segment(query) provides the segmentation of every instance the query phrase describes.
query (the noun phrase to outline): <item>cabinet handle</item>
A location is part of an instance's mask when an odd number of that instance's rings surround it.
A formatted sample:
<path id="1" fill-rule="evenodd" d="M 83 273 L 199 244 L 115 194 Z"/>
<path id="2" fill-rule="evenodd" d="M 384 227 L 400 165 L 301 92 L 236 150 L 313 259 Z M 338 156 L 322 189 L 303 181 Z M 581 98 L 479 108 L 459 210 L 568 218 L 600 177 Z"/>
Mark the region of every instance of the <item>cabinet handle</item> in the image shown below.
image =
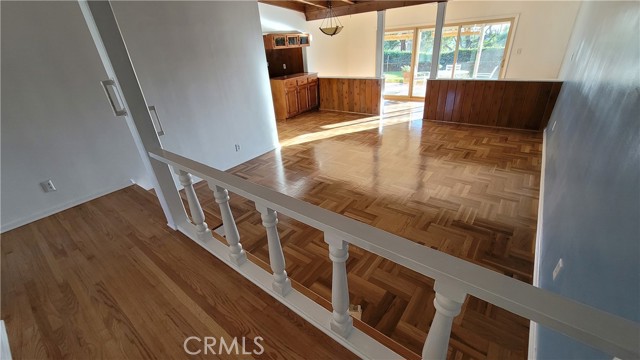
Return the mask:
<path id="1" fill-rule="evenodd" d="M 153 124 L 158 136 L 162 136 L 165 135 L 161 122 L 156 109 L 155 106 L 149 106 L 148 108 L 150 112 L 150 114 L 155 114 L 155 119 L 153 115 L 151 115 L 152 120 L 154 124 Z M 157 122 L 157 127 L 156 125 Z"/>
<path id="2" fill-rule="evenodd" d="M 100 82 L 102 86 L 114 112 L 114 115 L 118 117 L 127 115 L 127 112 L 120 97 L 120 94 L 117 88 L 114 80 L 109 79 Z M 118 105 L 114 100 L 114 96 L 117 100 Z M 109 91 L 110 88 L 113 91 Z"/>

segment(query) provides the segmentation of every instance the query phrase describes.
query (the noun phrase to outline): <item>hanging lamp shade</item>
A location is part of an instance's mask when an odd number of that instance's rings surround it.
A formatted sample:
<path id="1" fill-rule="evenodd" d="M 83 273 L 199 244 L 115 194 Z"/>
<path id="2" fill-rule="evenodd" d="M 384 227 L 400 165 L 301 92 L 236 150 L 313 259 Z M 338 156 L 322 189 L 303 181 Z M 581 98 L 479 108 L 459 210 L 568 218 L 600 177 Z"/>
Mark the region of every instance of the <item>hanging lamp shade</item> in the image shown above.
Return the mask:
<path id="1" fill-rule="evenodd" d="M 332 8 L 331 1 L 328 1 L 328 6 L 327 15 L 324 20 L 323 20 L 319 29 L 325 34 L 331 36 L 337 35 L 343 28 L 342 24 L 333 12 Z"/>

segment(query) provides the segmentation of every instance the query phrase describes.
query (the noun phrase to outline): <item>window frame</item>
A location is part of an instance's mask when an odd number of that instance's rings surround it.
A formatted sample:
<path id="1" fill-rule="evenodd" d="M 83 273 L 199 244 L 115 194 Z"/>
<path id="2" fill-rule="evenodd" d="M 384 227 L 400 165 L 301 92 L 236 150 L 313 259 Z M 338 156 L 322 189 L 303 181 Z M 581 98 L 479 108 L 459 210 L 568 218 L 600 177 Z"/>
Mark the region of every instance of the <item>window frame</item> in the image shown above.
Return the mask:
<path id="1" fill-rule="evenodd" d="M 505 44 L 504 54 L 501 62 L 499 75 L 497 80 L 503 79 L 505 75 L 508 64 L 508 59 L 510 56 L 511 47 L 517 23 L 517 16 L 509 16 L 511 17 L 488 18 L 481 18 L 473 20 L 453 22 L 443 24 L 443 28 L 457 26 L 456 49 L 454 55 L 454 69 L 456 64 L 459 49 L 461 26 L 468 25 L 480 24 L 487 25 L 509 22 L 509 30 Z M 417 51 L 418 41 L 418 35 L 421 30 L 427 30 L 431 29 L 435 31 L 435 25 L 418 25 L 416 26 L 402 27 L 385 29 L 383 33 L 402 31 L 413 31 L 411 66 L 410 74 L 411 78 L 408 95 L 384 95 L 384 99 L 395 100 L 406 100 L 415 101 L 424 100 L 424 96 L 413 96 L 415 66 L 419 56 Z M 456 73 L 453 69 L 452 76 Z"/>

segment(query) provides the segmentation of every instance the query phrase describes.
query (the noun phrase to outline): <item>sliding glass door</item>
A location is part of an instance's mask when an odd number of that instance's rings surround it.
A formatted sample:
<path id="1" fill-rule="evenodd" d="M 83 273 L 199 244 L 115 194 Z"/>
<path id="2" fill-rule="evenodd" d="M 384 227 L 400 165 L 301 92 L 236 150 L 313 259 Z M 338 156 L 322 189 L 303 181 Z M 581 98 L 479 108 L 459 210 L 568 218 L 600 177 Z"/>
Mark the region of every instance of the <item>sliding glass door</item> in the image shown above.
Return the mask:
<path id="1" fill-rule="evenodd" d="M 448 26 L 443 29 L 443 33 L 437 78 L 442 79 L 499 79 L 501 75 L 511 26 L 511 20 L 469 24 L 461 24 L 453 26 Z"/>
<path id="2" fill-rule="evenodd" d="M 443 30 L 438 68 L 437 79 L 498 79 L 502 77 L 504 62 L 512 26 L 512 19 L 481 22 L 453 24 L 446 24 Z M 431 27 L 418 27 L 418 28 L 387 31 L 384 38 L 384 57 L 385 97 L 406 100 L 424 98 L 428 79 L 430 75 L 435 29 Z"/>
<path id="3" fill-rule="evenodd" d="M 424 97 L 426 90 L 426 82 L 429 76 L 430 72 L 432 58 L 434 37 L 434 28 L 428 28 L 426 29 L 418 29 L 417 44 L 416 48 L 418 49 L 415 62 L 412 92 L 412 97 Z"/>
<path id="4" fill-rule="evenodd" d="M 414 44 L 414 29 L 409 30 L 402 30 L 385 32 L 384 41 L 384 61 L 383 74 L 385 81 L 384 95 L 390 95 L 398 97 L 408 97 L 410 93 Z"/>

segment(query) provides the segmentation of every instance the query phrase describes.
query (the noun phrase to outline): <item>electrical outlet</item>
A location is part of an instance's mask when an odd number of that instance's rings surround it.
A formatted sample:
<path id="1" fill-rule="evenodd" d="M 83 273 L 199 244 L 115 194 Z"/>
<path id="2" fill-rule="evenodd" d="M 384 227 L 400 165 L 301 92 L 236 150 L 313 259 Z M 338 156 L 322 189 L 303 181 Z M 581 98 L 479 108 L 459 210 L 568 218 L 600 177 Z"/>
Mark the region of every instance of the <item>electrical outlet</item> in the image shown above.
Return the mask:
<path id="1" fill-rule="evenodd" d="M 521 55 L 522 53 L 522 48 L 518 48 L 516 51 L 517 56 L 518 55 Z"/>
<path id="2" fill-rule="evenodd" d="M 236 152 L 240 151 L 241 148 L 239 144 L 235 144 L 235 150 Z"/>
<path id="3" fill-rule="evenodd" d="M 563 268 L 564 267 L 562 258 L 560 258 L 558 262 L 553 271 L 553 276 L 552 274 L 553 280 L 554 282 L 560 273 Z"/>
<path id="4" fill-rule="evenodd" d="M 47 179 L 49 180 L 40 183 L 41 186 L 44 192 L 52 192 L 57 190 L 54 185 L 51 179 Z"/>
<path id="5" fill-rule="evenodd" d="M 286 71 L 287 66 L 286 68 L 286 64 L 283 64 L 283 69 L 285 69 Z"/>

